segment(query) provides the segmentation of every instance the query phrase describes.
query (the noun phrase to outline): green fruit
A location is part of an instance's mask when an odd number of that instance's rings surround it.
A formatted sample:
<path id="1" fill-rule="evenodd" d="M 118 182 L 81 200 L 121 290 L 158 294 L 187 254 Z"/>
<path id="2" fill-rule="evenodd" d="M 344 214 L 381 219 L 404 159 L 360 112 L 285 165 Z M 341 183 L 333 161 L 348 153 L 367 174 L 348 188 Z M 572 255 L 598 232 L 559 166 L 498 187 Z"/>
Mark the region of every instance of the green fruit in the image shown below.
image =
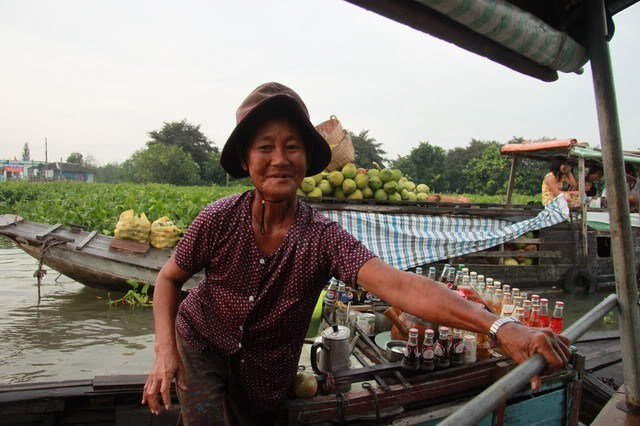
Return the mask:
<path id="1" fill-rule="evenodd" d="M 407 201 L 417 201 L 417 195 L 414 193 L 409 191 Z"/>
<path id="2" fill-rule="evenodd" d="M 389 182 L 389 181 L 393 180 L 393 172 L 391 169 L 385 168 L 386 169 L 382 169 L 379 173 L 379 177 L 383 183 Z"/>
<path id="3" fill-rule="evenodd" d="M 323 179 L 317 184 L 317 188 L 319 188 L 324 196 L 328 196 L 329 195 L 333 192 L 333 188 L 329 181 L 325 179 Z"/>
<path id="4" fill-rule="evenodd" d="M 365 199 L 369 199 L 373 198 L 374 194 L 373 190 L 369 187 L 362 189 L 363 198 Z"/>
<path id="5" fill-rule="evenodd" d="M 367 188 L 369 181 L 369 177 L 365 174 L 357 174 L 354 179 L 355 182 L 358 189 L 362 189 Z"/>
<path id="6" fill-rule="evenodd" d="M 374 191 L 375 191 L 382 188 L 383 187 L 383 183 L 379 177 L 377 176 L 372 176 L 374 177 L 370 177 L 368 185 Z"/>
<path id="7" fill-rule="evenodd" d="M 416 196 L 416 200 L 419 201 L 424 202 L 428 200 L 428 194 L 426 193 L 417 193 Z"/>
<path id="8" fill-rule="evenodd" d="M 344 165 L 342 169 L 342 173 L 346 180 L 347 179 L 354 179 L 357 173 L 357 169 L 354 163 L 349 163 L 345 165 Z"/>
<path id="9" fill-rule="evenodd" d="M 406 189 L 402 189 L 400 192 L 402 200 L 408 200 L 410 192 Z"/>
<path id="10" fill-rule="evenodd" d="M 396 192 L 394 193 L 389 194 L 389 201 L 402 201 L 402 197 L 401 197 L 400 193 Z"/>
<path id="11" fill-rule="evenodd" d="M 323 178 L 322 173 L 319 173 L 315 175 L 311 177 L 313 177 L 316 183 L 316 186 Z"/>
<path id="12" fill-rule="evenodd" d="M 535 238 L 533 231 L 527 231 L 529 232 L 525 233 L 524 237 L 527 238 Z"/>
<path id="13" fill-rule="evenodd" d="M 418 184 L 416 188 L 417 193 L 429 193 L 430 189 L 426 184 Z"/>
<path id="14" fill-rule="evenodd" d="M 524 265 L 529 266 L 533 265 L 533 258 L 525 258 L 524 263 L 523 261 Z"/>
<path id="15" fill-rule="evenodd" d="M 350 199 L 364 199 L 362 191 L 359 189 L 357 189 L 349 195 L 348 196 L 347 198 Z"/>
<path id="16" fill-rule="evenodd" d="M 392 172 L 392 176 L 394 181 L 398 182 L 402 177 L 402 172 L 398 169 L 393 169 Z"/>
<path id="17" fill-rule="evenodd" d="M 504 259 L 504 265 L 507 266 L 518 266 L 519 264 L 517 260 L 513 258 L 509 257 L 505 258 Z"/>
<path id="18" fill-rule="evenodd" d="M 356 182 L 352 179 L 345 179 L 342 184 L 342 189 L 345 195 L 348 195 L 354 192 L 357 188 Z"/>
<path id="19" fill-rule="evenodd" d="M 402 193 L 402 192 L 405 188 L 404 183 L 400 181 L 398 182 L 397 183 L 397 191 L 398 193 Z"/>
<path id="20" fill-rule="evenodd" d="M 383 190 L 385 189 L 379 189 L 375 191 L 374 195 L 374 199 L 379 201 L 383 201 L 388 200 L 388 194 Z"/>
<path id="21" fill-rule="evenodd" d="M 367 174 L 370 178 L 375 176 L 376 177 L 380 176 L 379 175 L 379 170 L 377 169 L 369 169 L 367 172 Z"/>
<path id="22" fill-rule="evenodd" d="M 306 194 L 302 189 L 298 188 L 297 188 L 296 192 L 297 196 L 306 196 Z"/>
<path id="23" fill-rule="evenodd" d="M 410 181 L 405 181 L 403 185 L 405 189 L 406 189 L 409 191 L 414 191 L 416 187 L 415 183 Z"/>
<path id="24" fill-rule="evenodd" d="M 323 194 L 320 188 L 317 187 L 308 193 L 307 194 L 308 197 L 322 197 Z"/>
<path id="25" fill-rule="evenodd" d="M 310 192 L 314 189 L 316 185 L 316 180 L 312 177 L 305 177 L 302 182 L 300 186 L 300 187 L 305 193 L 309 193 Z"/>
<path id="26" fill-rule="evenodd" d="M 394 181 L 388 181 L 390 182 L 386 182 L 383 187 L 384 191 L 388 193 L 389 194 L 397 193 L 398 187 L 398 183 Z"/>
<path id="27" fill-rule="evenodd" d="M 334 193 L 334 197 L 338 199 L 345 199 L 346 197 L 341 187 L 336 187 Z"/>
<path id="28" fill-rule="evenodd" d="M 343 174 L 339 171 L 334 171 L 329 174 L 328 180 L 333 187 L 337 188 L 341 186 L 344 180 L 344 178 Z"/>

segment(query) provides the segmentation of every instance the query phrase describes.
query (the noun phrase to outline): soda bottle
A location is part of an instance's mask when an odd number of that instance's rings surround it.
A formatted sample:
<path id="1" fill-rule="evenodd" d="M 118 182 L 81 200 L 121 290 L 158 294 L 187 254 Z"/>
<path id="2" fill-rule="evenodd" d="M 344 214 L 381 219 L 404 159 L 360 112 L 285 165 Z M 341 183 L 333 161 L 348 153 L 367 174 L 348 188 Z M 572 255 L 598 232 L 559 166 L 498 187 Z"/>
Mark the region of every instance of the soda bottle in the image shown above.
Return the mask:
<path id="1" fill-rule="evenodd" d="M 527 300 L 523 300 L 523 304 L 524 314 L 525 321 L 524 324 L 527 324 L 529 320 L 531 312 L 532 303 L 531 300 L 525 299 Z"/>
<path id="2" fill-rule="evenodd" d="M 463 276 L 468 275 L 469 275 L 469 269 L 465 267 L 461 269 Z"/>
<path id="3" fill-rule="evenodd" d="M 419 275 L 423 275 L 423 268 L 421 267 L 416 267 L 415 273 Z"/>
<path id="4" fill-rule="evenodd" d="M 502 289 L 494 288 L 493 304 L 493 308 L 496 314 L 500 314 L 502 310 L 502 305 L 503 293 Z"/>
<path id="5" fill-rule="evenodd" d="M 462 283 L 460 284 L 459 288 L 467 288 L 465 289 L 471 288 L 470 281 L 470 279 L 468 275 L 463 275 L 462 279 Z"/>
<path id="6" fill-rule="evenodd" d="M 430 267 L 428 273 L 428 278 L 434 281 L 436 280 L 436 268 L 434 267 Z"/>
<path id="7" fill-rule="evenodd" d="M 539 306 L 540 295 L 534 294 L 531 296 L 532 306 L 537 305 Z"/>
<path id="8" fill-rule="evenodd" d="M 532 305 L 532 308 L 528 322 L 526 325 L 530 327 L 540 327 L 540 306 L 538 305 Z"/>
<path id="9" fill-rule="evenodd" d="M 540 298 L 540 327 L 549 327 L 550 323 L 548 305 L 548 299 L 544 298 Z"/>
<path id="10" fill-rule="evenodd" d="M 334 315 L 337 290 L 337 281 L 335 278 L 331 278 L 329 286 L 325 295 L 323 299 L 323 318 L 330 323 L 334 323 Z"/>
<path id="11" fill-rule="evenodd" d="M 462 271 L 457 271 L 454 280 L 454 282 L 451 288 L 453 290 L 455 290 L 462 285 L 462 279 L 463 275 Z"/>
<path id="12" fill-rule="evenodd" d="M 492 309 L 494 290 L 493 286 L 487 286 L 483 293 L 483 297 L 485 301 L 486 304 Z"/>
<path id="13" fill-rule="evenodd" d="M 512 294 L 514 298 L 518 296 L 521 296 L 520 291 L 520 289 L 518 288 L 513 288 L 511 291 Z"/>
<path id="14" fill-rule="evenodd" d="M 562 333 L 563 329 L 563 317 L 564 303 L 561 301 L 557 301 L 555 304 L 554 310 L 550 324 L 550 328 L 557 334 Z"/>
<path id="15" fill-rule="evenodd" d="M 450 264 L 445 264 L 445 265 L 440 276 L 439 281 L 443 283 L 446 283 L 449 270 Z"/>
<path id="16" fill-rule="evenodd" d="M 477 291 L 480 296 L 484 299 L 486 299 L 485 294 L 486 290 L 486 286 L 484 280 L 480 281 L 479 279 L 477 282 Z"/>
<path id="17" fill-rule="evenodd" d="M 463 264 L 459 264 L 458 267 L 458 271 L 463 271 L 461 270 L 465 269 L 465 265 Z"/>
<path id="18" fill-rule="evenodd" d="M 482 288 L 486 288 L 486 285 L 485 276 L 480 274 L 480 275 L 477 276 L 478 286 L 480 287 L 482 283 Z"/>
<path id="19" fill-rule="evenodd" d="M 500 316 L 503 317 L 509 316 L 513 316 L 515 310 L 515 306 L 513 302 L 511 293 L 509 292 L 504 292 L 503 294 L 502 307 Z"/>
<path id="20" fill-rule="evenodd" d="M 453 285 L 454 287 L 455 279 L 455 274 L 456 272 L 454 267 L 449 267 L 448 276 L 447 274 L 446 284 L 448 288 L 452 289 Z"/>
<path id="21" fill-rule="evenodd" d="M 336 301 L 342 301 L 343 303 L 347 302 L 343 301 L 343 297 L 344 297 L 346 301 L 346 285 L 344 282 L 340 281 L 338 283 L 338 288 L 336 294 Z"/>
<path id="22" fill-rule="evenodd" d="M 502 285 L 503 295 L 504 293 L 505 292 L 512 292 L 510 291 L 511 289 L 510 285 L 506 284 Z M 495 287 L 495 282 L 494 285 Z"/>
<path id="23" fill-rule="evenodd" d="M 485 278 L 485 282 L 486 286 L 493 286 L 494 288 L 495 289 L 499 287 L 495 287 L 493 278 L 487 277 L 489 278 Z"/>
<path id="24" fill-rule="evenodd" d="M 450 355 L 451 341 L 449 338 L 449 328 L 442 326 L 439 329 L 439 336 L 435 345 L 434 349 L 434 353 L 437 369 L 443 369 L 448 368 L 450 364 Z"/>
<path id="25" fill-rule="evenodd" d="M 523 300 L 521 296 L 516 296 L 512 296 L 514 305 L 517 309 L 517 307 L 522 307 L 523 305 Z M 513 293 L 511 294 L 513 295 Z"/>
<path id="26" fill-rule="evenodd" d="M 477 337 L 473 334 L 466 334 L 463 339 L 464 349 L 464 364 L 471 364 L 476 362 L 477 358 Z"/>
<path id="27" fill-rule="evenodd" d="M 526 300 L 528 296 L 528 293 L 523 291 L 520 291 L 520 296 L 524 299 L 522 300 Z"/>
<path id="28" fill-rule="evenodd" d="M 474 279 L 475 278 L 477 282 L 478 275 L 477 272 L 473 271 L 472 271 L 468 274 L 470 275 L 470 279 Z"/>
<path id="29" fill-rule="evenodd" d="M 426 329 L 425 332 L 422 347 L 420 351 L 421 371 L 427 372 L 435 370 L 434 345 L 434 336 L 435 332 L 431 329 Z"/>
<path id="30" fill-rule="evenodd" d="M 515 319 L 519 321 L 523 324 L 525 324 L 524 309 L 523 307 L 516 307 L 515 314 Z"/>
<path id="31" fill-rule="evenodd" d="M 420 366 L 419 362 L 418 345 L 417 339 L 418 337 L 418 329 L 414 328 L 410 328 L 408 338 L 403 357 L 401 364 L 402 369 L 407 372 L 414 372 L 419 370 Z"/>
<path id="32" fill-rule="evenodd" d="M 454 329 L 451 351 L 451 359 L 450 363 L 452 367 L 459 366 L 464 363 L 464 348 L 463 335 L 462 330 Z"/>

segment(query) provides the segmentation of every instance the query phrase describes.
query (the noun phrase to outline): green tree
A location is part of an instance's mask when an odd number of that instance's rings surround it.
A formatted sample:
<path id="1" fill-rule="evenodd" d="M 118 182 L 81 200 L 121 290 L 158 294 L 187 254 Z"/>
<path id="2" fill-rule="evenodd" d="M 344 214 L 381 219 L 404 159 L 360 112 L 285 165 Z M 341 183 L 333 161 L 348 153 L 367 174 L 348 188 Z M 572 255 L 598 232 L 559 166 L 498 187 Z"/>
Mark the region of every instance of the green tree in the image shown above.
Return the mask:
<path id="1" fill-rule="evenodd" d="M 69 155 L 66 160 L 67 163 L 71 163 L 81 165 L 83 164 L 83 157 L 82 153 L 74 152 L 70 154 Z"/>
<path id="2" fill-rule="evenodd" d="M 176 146 L 166 146 L 159 144 L 153 144 L 147 148 L 135 152 L 127 165 L 128 170 L 124 173 L 129 174 L 128 178 L 133 177 L 133 181 L 141 183 L 163 183 L 179 185 L 192 185 L 197 184 L 200 180 L 200 167 L 191 157 L 189 153 Z"/>
<path id="3" fill-rule="evenodd" d="M 389 161 L 385 158 L 386 152 L 381 148 L 382 144 L 377 142 L 376 139 L 369 136 L 369 130 L 363 130 L 358 134 L 349 131 L 349 134 L 354 147 L 355 155 L 355 163 L 358 167 L 371 168 L 374 161 L 382 167 Z"/>
<path id="4" fill-rule="evenodd" d="M 220 152 L 215 151 L 210 153 L 210 157 L 209 161 L 205 163 L 204 171 L 201 174 L 204 181 L 221 185 L 226 185 L 226 173 L 222 167 L 220 163 Z"/>
<path id="5" fill-rule="evenodd" d="M 447 153 L 443 148 L 432 145 L 428 142 L 421 142 L 418 146 L 412 149 L 409 155 L 405 157 L 400 157 L 392 163 L 392 167 L 399 169 L 411 177 L 415 183 L 424 183 L 428 185 L 433 192 L 445 192 L 449 191 L 449 185 L 447 173 Z"/>
<path id="6" fill-rule="evenodd" d="M 199 165 L 200 178 L 205 181 L 204 174 L 207 169 L 207 164 L 210 160 L 210 156 L 212 152 L 216 152 L 219 150 L 213 144 L 200 130 L 200 125 L 194 125 L 183 119 L 182 121 L 166 122 L 161 129 L 147 132 L 152 139 L 146 143 L 149 148 L 155 145 L 174 146 L 189 154 L 193 160 Z"/>
<path id="7" fill-rule="evenodd" d="M 31 161 L 30 148 L 28 143 L 24 143 L 22 153 L 22 160 L 25 161 Z"/>
<path id="8" fill-rule="evenodd" d="M 472 159 L 480 157 L 485 149 L 491 144 L 498 145 L 497 141 L 485 141 L 472 139 L 467 147 L 457 147 L 452 149 L 447 152 L 447 158 L 448 178 L 450 191 L 458 193 L 465 193 L 469 192 L 468 188 L 468 176 L 466 169 L 468 164 Z"/>
<path id="9" fill-rule="evenodd" d="M 107 165 L 101 166 L 96 167 L 96 181 L 103 183 L 117 183 L 125 181 L 124 172 L 123 167 L 117 163 L 108 163 Z"/>
<path id="10" fill-rule="evenodd" d="M 505 192 L 509 174 L 509 163 L 508 159 L 501 155 L 499 146 L 496 144 L 490 144 L 485 149 L 480 156 L 469 161 L 466 172 L 468 177 L 468 191 L 472 193 L 489 195 L 504 194 Z"/>

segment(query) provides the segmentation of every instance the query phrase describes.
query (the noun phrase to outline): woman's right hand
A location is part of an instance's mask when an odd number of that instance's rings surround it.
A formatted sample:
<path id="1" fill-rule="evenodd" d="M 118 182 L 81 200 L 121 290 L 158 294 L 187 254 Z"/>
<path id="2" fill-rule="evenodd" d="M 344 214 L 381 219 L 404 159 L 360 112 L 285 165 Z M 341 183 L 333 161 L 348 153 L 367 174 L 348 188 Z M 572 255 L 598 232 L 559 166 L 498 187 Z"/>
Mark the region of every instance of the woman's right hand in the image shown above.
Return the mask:
<path id="1" fill-rule="evenodd" d="M 158 414 L 162 404 L 168 410 L 171 405 L 171 401 L 170 390 L 173 379 L 176 378 L 177 386 L 183 391 L 187 390 L 184 367 L 177 348 L 175 348 L 165 353 L 158 353 L 152 369 L 147 379 L 143 392 L 142 404 L 147 403 L 152 413 Z"/>

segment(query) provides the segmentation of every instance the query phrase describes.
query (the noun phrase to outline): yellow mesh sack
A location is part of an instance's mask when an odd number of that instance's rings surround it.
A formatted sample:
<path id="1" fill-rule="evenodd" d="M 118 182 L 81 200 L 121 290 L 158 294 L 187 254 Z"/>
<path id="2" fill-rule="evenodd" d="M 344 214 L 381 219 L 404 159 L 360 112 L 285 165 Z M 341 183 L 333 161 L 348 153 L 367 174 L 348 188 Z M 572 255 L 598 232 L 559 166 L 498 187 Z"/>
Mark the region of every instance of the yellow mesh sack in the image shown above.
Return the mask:
<path id="1" fill-rule="evenodd" d="M 151 228 L 151 233 L 150 237 L 151 245 L 156 248 L 174 248 L 184 232 L 174 224 L 169 217 L 163 216 L 152 223 Z"/>
<path id="2" fill-rule="evenodd" d="M 151 225 L 145 214 L 141 213 L 139 216 L 135 214 L 134 210 L 127 210 L 120 215 L 119 220 L 116 225 L 115 232 L 114 231 L 115 238 L 120 239 L 136 241 L 142 243 L 148 243 L 151 229 Z"/>

